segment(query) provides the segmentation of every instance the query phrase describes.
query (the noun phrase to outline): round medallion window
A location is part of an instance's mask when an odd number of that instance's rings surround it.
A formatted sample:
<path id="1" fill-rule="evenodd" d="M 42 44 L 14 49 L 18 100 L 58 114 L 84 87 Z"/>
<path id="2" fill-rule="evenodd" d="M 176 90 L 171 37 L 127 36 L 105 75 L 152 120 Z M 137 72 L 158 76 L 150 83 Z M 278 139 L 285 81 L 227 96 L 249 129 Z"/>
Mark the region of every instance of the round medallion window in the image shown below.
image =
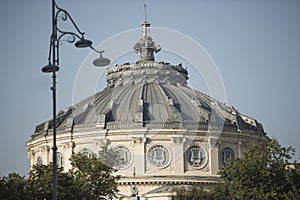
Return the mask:
<path id="1" fill-rule="evenodd" d="M 170 153 L 166 147 L 161 145 L 156 145 L 152 147 L 151 147 L 148 152 L 148 159 L 150 163 L 154 166 L 158 168 L 162 168 L 168 166 L 171 160 Z"/>
<path id="2" fill-rule="evenodd" d="M 129 166 L 131 162 L 131 156 L 132 158 L 131 152 L 127 147 L 123 146 L 119 146 L 115 148 L 115 150 L 118 154 L 119 156 L 120 162 L 118 167 L 121 169 L 123 169 Z"/>
<path id="3" fill-rule="evenodd" d="M 193 167 L 197 168 L 201 168 L 205 165 L 207 156 L 205 150 L 199 146 L 191 146 L 186 152 L 186 159 L 188 163 L 189 164 Z"/>
<path id="4" fill-rule="evenodd" d="M 229 158 L 233 158 L 235 157 L 235 153 L 234 152 L 231 148 L 227 147 L 225 147 L 225 149 L 224 147 L 220 153 L 220 163 L 222 167 L 223 165 L 223 167 L 228 165 L 229 164 L 225 161 Z"/>

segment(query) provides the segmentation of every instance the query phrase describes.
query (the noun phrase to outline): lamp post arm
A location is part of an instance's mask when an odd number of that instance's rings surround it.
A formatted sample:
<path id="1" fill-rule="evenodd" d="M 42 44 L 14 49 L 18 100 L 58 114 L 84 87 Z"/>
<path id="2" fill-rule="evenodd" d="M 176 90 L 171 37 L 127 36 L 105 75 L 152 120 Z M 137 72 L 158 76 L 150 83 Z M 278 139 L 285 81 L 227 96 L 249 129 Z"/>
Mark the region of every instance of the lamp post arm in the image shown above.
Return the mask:
<path id="1" fill-rule="evenodd" d="M 73 37 L 70 40 L 68 37 L 67 42 L 72 43 L 76 42 L 75 41 L 76 36 L 78 39 L 82 39 L 78 34 L 71 32 L 66 32 L 62 31 L 57 28 L 58 32 L 61 33 L 58 38 L 57 40 L 57 44 L 55 44 L 56 50 L 56 64 L 59 65 L 59 49 L 60 41 L 62 37 L 68 35 Z"/>
<path id="2" fill-rule="evenodd" d="M 68 11 L 57 6 L 56 2 L 55 4 L 55 8 L 56 7 L 58 11 L 57 11 L 55 16 L 56 24 L 60 13 L 64 13 L 63 14 L 61 18 L 64 22 L 65 21 L 69 18 L 72 24 L 75 28 L 78 33 L 83 37 L 85 33 L 81 31 L 80 30 L 71 16 Z"/>
<path id="3" fill-rule="evenodd" d="M 77 37 L 79 39 L 84 39 L 77 34 L 73 32 L 61 31 L 58 27 L 57 29 L 60 34 L 57 40 L 57 43 L 58 45 L 60 40 L 63 36 L 68 35 L 72 36 L 72 40 L 68 40 L 69 43 L 73 43 L 75 41 L 75 37 Z"/>
<path id="4" fill-rule="evenodd" d="M 92 46 L 90 46 L 91 49 L 96 52 L 101 54 L 104 53 L 104 50 L 101 51 L 96 49 Z"/>

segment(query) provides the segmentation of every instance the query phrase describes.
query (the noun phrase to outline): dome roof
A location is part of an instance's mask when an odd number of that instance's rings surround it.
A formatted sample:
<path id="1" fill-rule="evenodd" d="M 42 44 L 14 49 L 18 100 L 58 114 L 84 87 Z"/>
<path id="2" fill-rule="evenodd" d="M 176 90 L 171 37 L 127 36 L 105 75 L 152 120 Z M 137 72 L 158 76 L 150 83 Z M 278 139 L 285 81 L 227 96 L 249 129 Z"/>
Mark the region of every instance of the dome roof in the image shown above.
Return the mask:
<path id="1" fill-rule="evenodd" d="M 198 91 L 192 89 L 187 86 L 188 72 L 181 64 L 175 65 L 163 62 L 156 62 L 154 58 L 154 52 L 160 51 L 160 46 L 152 41 L 152 39 L 148 34 L 149 23 L 146 20 L 143 24 L 143 36 L 139 42 L 134 45 L 134 50 L 140 53 L 140 60 L 134 63 L 127 63 L 114 66 L 106 72 L 107 83 L 107 87 L 103 90 L 71 107 L 64 111 L 59 112 L 57 118 L 57 126 L 58 130 L 63 130 L 67 128 L 79 126 L 94 125 L 99 128 L 110 129 L 118 129 L 116 128 L 129 129 L 135 127 L 178 128 L 184 127 L 184 128 L 207 129 L 214 125 L 221 125 L 223 128 L 233 130 L 245 130 L 260 134 L 265 134 L 261 124 L 254 119 L 241 114 L 231 106 L 228 106 Z M 38 135 L 42 132 L 52 128 L 52 122 L 49 121 L 37 126 L 34 135 Z"/>
<path id="2" fill-rule="evenodd" d="M 59 111 L 57 119 L 58 121 L 57 126 L 58 130 L 76 126 L 96 124 L 98 127 L 110 129 L 122 128 L 145 127 L 178 128 L 180 127 L 202 129 L 207 129 L 212 123 L 217 124 L 224 124 L 224 128 L 228 128 L 238 130 L 246 130 L 264 134 L 262 125 L 254 119 L 241 114 L 231 106 L 227 106 L 203 93 L 192 89 L 187 86 L 188 72 L 180 65 L 170 65 L 172 64 L 145 60 L 147 61 L 140 61 L 130 64 L 116 65 L 111 69 L 107 71 L 107 87 L 103 90 L 71 107 L 64 111 Z M 49 121 L 36 127 L 36 134 L 43 130 L 51 128 L 52 123 Z"/>

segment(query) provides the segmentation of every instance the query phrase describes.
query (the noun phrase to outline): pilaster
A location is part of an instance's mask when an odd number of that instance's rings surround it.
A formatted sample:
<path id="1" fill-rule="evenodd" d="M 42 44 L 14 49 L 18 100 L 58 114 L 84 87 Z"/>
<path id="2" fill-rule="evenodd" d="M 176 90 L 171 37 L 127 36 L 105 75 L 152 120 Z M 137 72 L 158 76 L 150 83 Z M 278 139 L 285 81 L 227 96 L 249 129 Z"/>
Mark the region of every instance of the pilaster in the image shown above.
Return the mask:
<path id="1" fill-rule="evenodd" d="M 216 146 L 216 140 L 218 139 L 214 138 L 208 138 L 209 150 L 209 157 L 210 169 L 210 173 L 213 174 L 217 174 L 217 173 L 219 170 L 219 149 L 217 144 Z"/>
<path id="2" fill-rule="evenodd" d="M 182 137 L 174 137 L 172 138 L 173 144 L 173 148 L 174 166 L 174 173 L 177 174 L 183 174 L 184 172 L 184 144 L 186 140 L 186 138 Z"/>
<path id="3" fill-rule="evenodd" d="M 134 145 L 134 154 L 135 172 L 137 175 L 140 174 L 144 174 L 146 169 L 145 152 L 145 147 L 146 137 L 132 137 L 132 141 Z"/>

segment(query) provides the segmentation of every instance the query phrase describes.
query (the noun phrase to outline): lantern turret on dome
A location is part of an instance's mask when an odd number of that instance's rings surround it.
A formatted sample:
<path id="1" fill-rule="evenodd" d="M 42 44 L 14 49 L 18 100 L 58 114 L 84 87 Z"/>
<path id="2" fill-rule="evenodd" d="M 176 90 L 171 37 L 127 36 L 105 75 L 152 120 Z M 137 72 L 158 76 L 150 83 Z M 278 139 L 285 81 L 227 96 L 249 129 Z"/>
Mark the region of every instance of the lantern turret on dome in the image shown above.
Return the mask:
<path id="1" fill-rule="evenodd" d="M 142 22 L 143 32 L 143 36 L 140 40 L 140 41 L 135 44 L 133 48 L 136 51 L 134 52 L 140 53 L 140 61 L 148 61 L 146 60 L 154 61 L 154 52 L 156 53 L 160 51 L 161 49 L 161 48 L 158 43 L 153 42 L 152 38 L 149 35 L 149 28 L 151 24 L 147 21 L 146 8 L 146 4 L 144 5 L 145 11 L 145 19 L 143 23 Z"/>

